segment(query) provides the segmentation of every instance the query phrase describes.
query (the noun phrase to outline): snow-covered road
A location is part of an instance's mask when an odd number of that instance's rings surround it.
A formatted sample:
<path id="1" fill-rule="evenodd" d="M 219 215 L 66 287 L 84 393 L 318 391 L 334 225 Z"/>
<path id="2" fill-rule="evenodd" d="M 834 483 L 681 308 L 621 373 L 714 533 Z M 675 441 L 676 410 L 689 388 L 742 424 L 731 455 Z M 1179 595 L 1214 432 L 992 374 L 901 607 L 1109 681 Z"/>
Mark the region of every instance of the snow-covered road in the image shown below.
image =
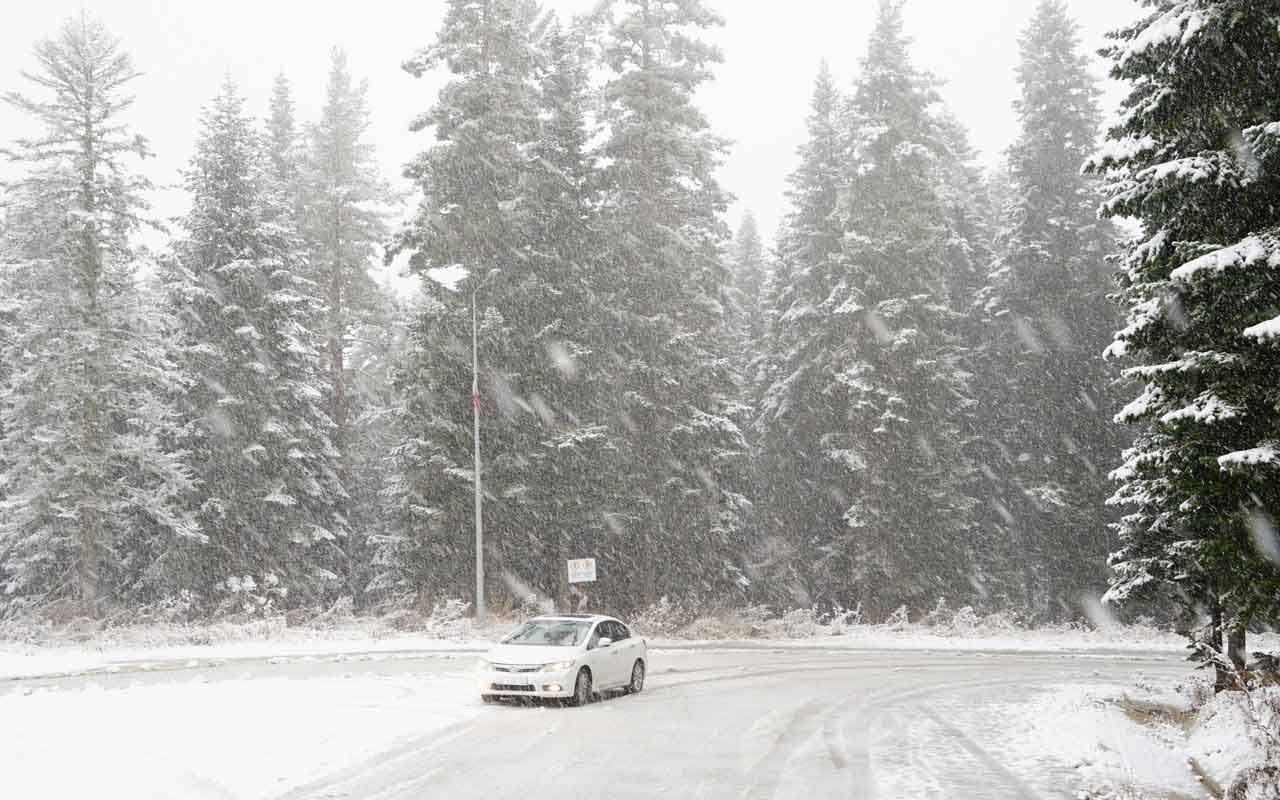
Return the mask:
<path id="1" fill-rule="evenodd" d="M 702 798 L 1071 798 L 1077 787 L 1073 744 L 1060 737 L 1094 735 L 1033 716 L 1043 696 L 1068 684 L 1130 686 L 1142 676 L 1167 683 L 1188 670 L 1172 655 L 781 650 L 655 650 L 648 687 L 642 695 L 609 699 L 582 709 L 481 705 L 471 682 L 471 656 L 449 654 L 249 660 L 201 666 L 0 683 L 0 785 L 27 789 L 19 795 L 58 798 L 331 798 L 571 798 L 596 796 Z"/>

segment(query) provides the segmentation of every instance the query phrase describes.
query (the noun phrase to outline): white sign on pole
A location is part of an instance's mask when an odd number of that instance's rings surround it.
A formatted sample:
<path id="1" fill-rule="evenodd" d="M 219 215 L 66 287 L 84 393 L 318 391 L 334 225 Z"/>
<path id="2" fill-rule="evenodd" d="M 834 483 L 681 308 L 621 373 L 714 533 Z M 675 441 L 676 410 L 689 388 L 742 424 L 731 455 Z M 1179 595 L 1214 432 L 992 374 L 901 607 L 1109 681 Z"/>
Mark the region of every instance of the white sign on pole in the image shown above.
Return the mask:
<path id="1" fill-rule="evenodd" d="M 596 562 L 594 558 L 586 558 L 582 559 L 569 560 L 567 563 L 568 567 L 568 579 L 570 584 L 594 582 L 596 579 Z"/>

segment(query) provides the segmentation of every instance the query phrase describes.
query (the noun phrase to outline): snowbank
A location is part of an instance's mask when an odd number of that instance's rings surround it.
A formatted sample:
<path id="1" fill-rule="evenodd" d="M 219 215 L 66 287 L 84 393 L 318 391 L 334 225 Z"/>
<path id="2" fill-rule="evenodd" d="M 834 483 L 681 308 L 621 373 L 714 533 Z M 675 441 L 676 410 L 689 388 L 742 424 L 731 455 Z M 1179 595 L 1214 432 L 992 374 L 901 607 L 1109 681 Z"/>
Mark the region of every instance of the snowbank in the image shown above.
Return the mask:
<path id="1" fill-rule="evenodd" d="M 401 631 L 386 618 L 348 618 L 319 627 L 289 627 L 280 619 L 201 626 L 165 624 L 110 628 L 85 636 L 83 632 L 42 629 L 19 640 L 0 640 L 0 680 L 111 671 L 159 669 L 240 660 L 381 657 L 412 657 L 423 654 L 481 652 L 515 626 L 517 619 L 496 617 L 481 629 L 455 610 L 419 619 L 419 630 Z M 1120 625 L 1101 620 L 1095 627 L 1076 623 L 1025 629 L 1006 614 L 978 615 L 968 608 L 948 609 L 942 606 L 913 623 L 904 612 L 881 624 L 861 624 L 850 614 L 823 617 L 810 609 L 798 609 L 776 616 L 760 605 L 698 618 L 668 603 L 659 605 L 629 621 L 637 634 L 647 637 L 652 647 L 670 649 L 772 648 L 964 651 L 975 652 L 1047 652 L 1161 653 L 1177 659 L 1186 652 L 1186 641 L 1181 635 L 1144 625 Z M 1251 637 L 1250 648 L 1280 650 L 1280 636 Z"/>
<path id="2" fill-rule="evenodd" d="M 1271 686 L 1248 692 L 1223 692 L 1214 696 L 1199 709 L 1194 727 L 1188 739 L 1188 747 L 1196 763 L 1216 784 L 1224 789 L 1228 800 L 1280 800 L 1280 686 Z"/>
<path id="3" fill-rule="evenodd" d="M 313 638 L 301 633 L 297 636 L 203 645 L 181 645 L 142 647 L 95 644 L 83 646 L 73 645 L 40 646 L 0 644 L 0 680 L 35 677 L 79 675 L 88 673 L 164 669 L 178 665 L 188 667 L 217 665 L 236 660 L 342 659 L 365 656 L 388 657 L 435 653 L 458 653 L 479 652 L 489 648 L 490 640 L 455 640 L 409 635 L 392 638 L 373 639 L 358 636 Z"/>
<path id="4" fill-rule="evenodd" d="M 1144 727 L 1124 710 L 1135 694 L 1143 695 L 1136 705 L 1158 707 L 1171 704 L 1173 720 L 1183 704 L 1178 694 L 1155 695 L 1151 690 L 1129 690 L 1109 685 L 1090 686 L 1068 685 L 1040 696 L 1030 703 L 1012 704 L 997 710 L 994 714 L 1008 721 L 998 729 L 1005 739 L 1001 748 L 1008 764 L 1021 766 L 1029 773 L 1062 769 L 1067 783 L 1082 790 L 1076 797 L 1115 800 L 1130 797 L 1200 797 L 1204 794 L 1189 767 L 1181 745 L 1185 733 L 1163 720 Z"/>
<path id="5" fill-rule="evenodd" d="M 1050 770 L 1049 760 L 1070 771 L 1070 784 L 1081 787 L 1081 800 L 1118 800 L 1137 797 L 1196 797 L 1225 795 L 1233 800 L 1280 800 L 1280 686 L 1258 690 L 1249 695 L 1233 691 L 1214 695 L 1208 683 L 1201 682 L 1173 688 L 1065 685 L 1026 703 L 1010 704 L 995 711 L 1003 738 L 1001 749 L 1011 765 L 1021 765 L 1029 772 Z M 1044 742 L 1053 741 L 1053 748 L 1045 749 Z"/>
<path id="6" fill-rule="evenodd" d="M 363 636 L 360 631 L 329 631 L 317 636 L 314 631 L 297 631 L 271 638 L 198 645 L 182 644 L 147 646 L 94 643 L 54 645 L 0 644 L 0 680 L 39 677 L 206 666 L 244 659 L 283 661 L 302 659 L 410 658 L 428 654 L 458 654 L 484 651 L 506 628 L 496 627 L 482 635 L 471 632 L 466 637 L 446 638 L 408 634 L 378 638 Z M 986 636 L 931 633 L 923 630 L 886 630 L 868 626 L 847 629 L 838 635 L 822 634 L 803 639 L 789 638 L 694 639 L 673 637 L 649 638 L 650 646 L 656 649 L 784 649 L 932 650 L 998 652 L 1050 652 L 1167 653 L 1170 658 L 1179 658 L 1184 649 L 1184 641 L 1170 634 L 1143 636 L 1127 630 L 1103 631 L 1026 631 L 1019 635 Z"/>

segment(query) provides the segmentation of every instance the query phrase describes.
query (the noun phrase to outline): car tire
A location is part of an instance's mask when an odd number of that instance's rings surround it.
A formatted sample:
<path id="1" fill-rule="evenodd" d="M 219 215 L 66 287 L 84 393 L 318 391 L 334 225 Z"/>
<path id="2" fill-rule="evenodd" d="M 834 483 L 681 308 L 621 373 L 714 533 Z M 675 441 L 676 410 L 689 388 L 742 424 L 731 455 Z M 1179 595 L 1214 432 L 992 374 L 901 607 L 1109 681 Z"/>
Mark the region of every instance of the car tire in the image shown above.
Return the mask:
<path id="1" fill-rule="evenodd" d="M 575 707 L 583 706 L 591 702 L 592 696 L 592 679 L 590 671 L 584 667 L 578 673 L 575 683 L 574 694 L 568 701 L 569 705 Z"/>
<path id="2" fill-rule="evenodd" d="M 626 693 L 632 695 L 640 693 L 643 689 L 644 685 L 646 668 L 643 660 L 637 659 L 633 666 L 631 677 L 631 681 L 626 688 Z"/>

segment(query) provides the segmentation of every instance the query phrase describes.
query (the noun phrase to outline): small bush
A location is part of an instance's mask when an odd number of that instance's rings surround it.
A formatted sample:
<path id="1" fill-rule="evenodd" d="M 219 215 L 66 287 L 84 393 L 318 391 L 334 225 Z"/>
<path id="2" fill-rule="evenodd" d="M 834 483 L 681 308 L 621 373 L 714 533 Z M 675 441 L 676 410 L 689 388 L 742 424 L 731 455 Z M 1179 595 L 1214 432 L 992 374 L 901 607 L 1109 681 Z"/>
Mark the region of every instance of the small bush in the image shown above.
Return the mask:
<path id="1" fill-rule="evenodd" d="M 862 624 L 862 607 L 860 602 L 854 609 L 848 610 L 837 605 L 829 612 L 821 617 L 820 622 L 827 626 L 831 635 L 843 635 L 847 628 L 858 626 Z"/>
<path id="2" fill-rule="evenodd" d="M 297 625 L 323 630 L 330 630 L 349 625 L 355 620 L 354 609 L 354 599 L 350 596 L 342 596 L 336 600 L 330 608 L 317 615 L 311 615 L 305 612 L 299 615 L 303 621 Z M 286 616 L 291 627 L 296 624 Z"/>
<path id="3" fill-rule="evenodd" d="M 473 628 L 473 622 L 468 616 L 471 606 L 469 602 L 454 598 L 434 605 L 430 615 L 426 618 L 424 630 L 428 635 L 444 638 L 455 638 L 471 632 Z"/>
<path id="4" fill-rule="evenodd" d="M 631 626 L 639 634 L 647 636 L 672 636 L 682 629 L 690 625 L 694 620 L 694 615 L 680 603 L 671 601 L 665 594 L 659 601 L 645 609 L 630 620 Z"/>
<path id="5" fill-rule="evenodd" d="M 816 607 L 812 608 L 798 608 L 784 613 L 780 619 L 772 621 L 766 624 L 766 631 L 771 638 L 805 639 L 817 637 L 822 629 Z"/>
<path id="6" fill-rule="evenodd" d="M 907 607 L 904 605 L 898 607 L 886 620 L 883 627 L 893 631 L 905 630 L 910 625 L 909 612 Z"/>
<path id="7" fill-rule="evenodd" d="M 769 609 L 766 605 L 750 605 L 737 609 L 700 617 L 679 631 L 680 637 L 690 639 L 727 640 L 762 638 L 767 635 L 767 624 L 771 616 Z"/>

